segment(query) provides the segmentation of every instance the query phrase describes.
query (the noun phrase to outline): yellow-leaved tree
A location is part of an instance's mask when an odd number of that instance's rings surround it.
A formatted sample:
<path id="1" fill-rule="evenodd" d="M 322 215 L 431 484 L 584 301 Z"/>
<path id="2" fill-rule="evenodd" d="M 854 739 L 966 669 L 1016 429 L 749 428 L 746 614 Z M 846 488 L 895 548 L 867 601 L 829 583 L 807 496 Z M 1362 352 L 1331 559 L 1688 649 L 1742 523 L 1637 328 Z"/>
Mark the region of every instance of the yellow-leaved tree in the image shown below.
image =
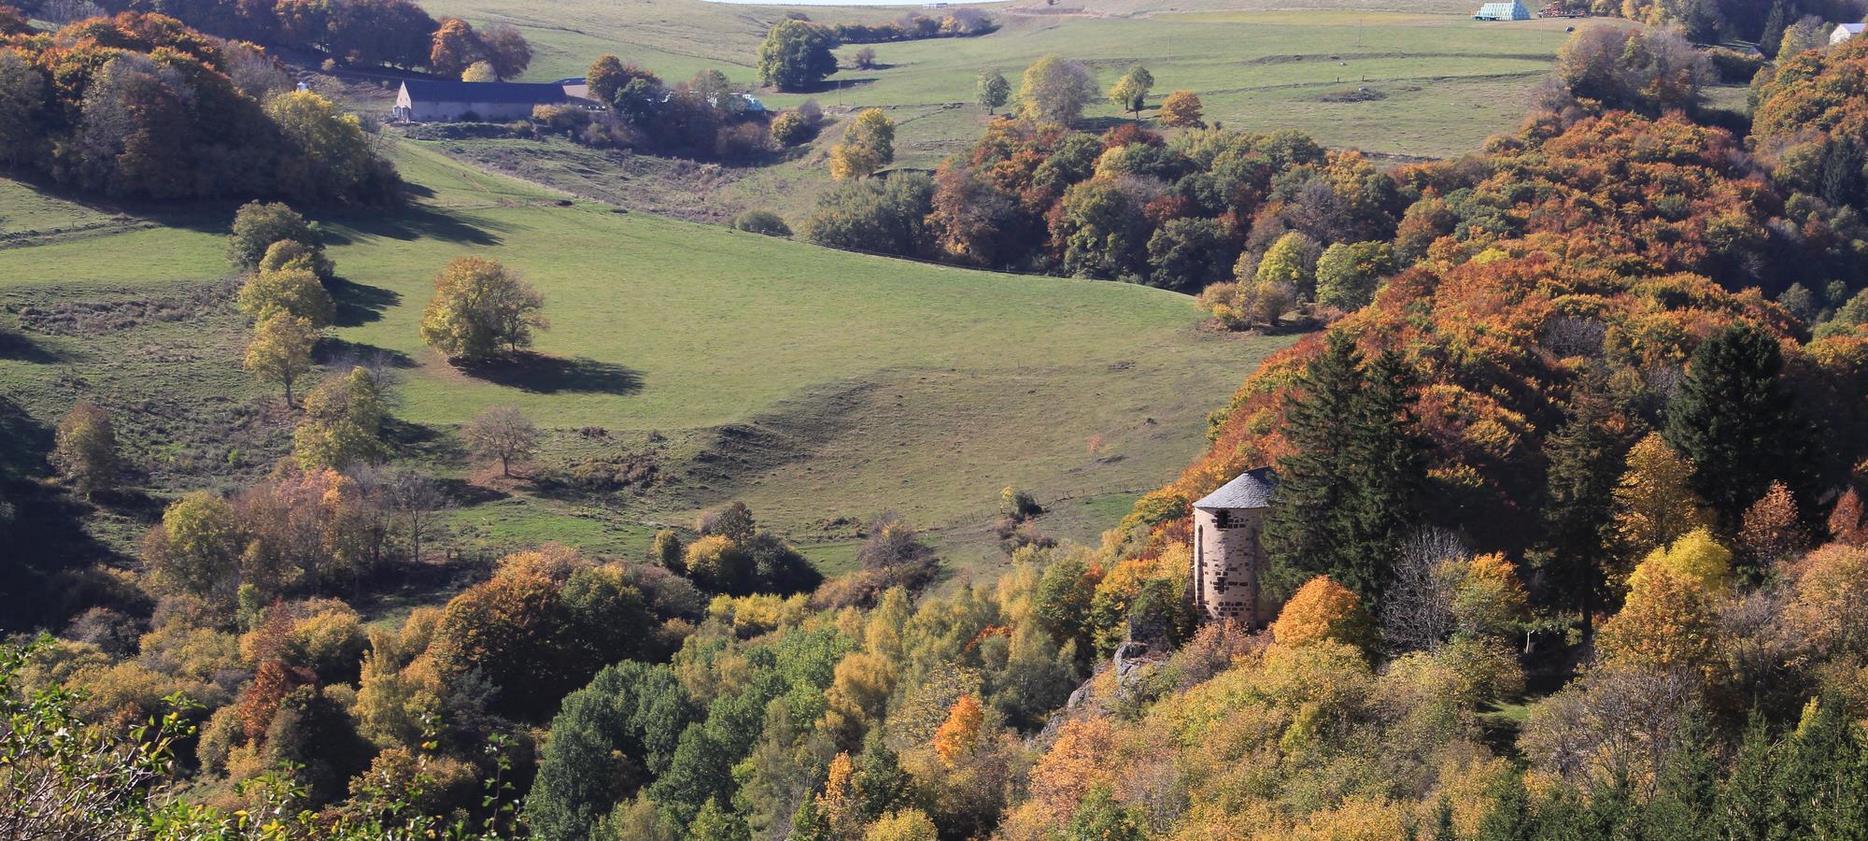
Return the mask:
<path id="1" fill-rule="evenodd" d="M 842 143 L 834 145 L 830 151 L 829 167 L 832 177 L 839 181 L 866 178 L 892 162 L 895 124 L 880 108 L 869 108 L 859 113 L 846 132 Z"/>
<path id="2" fill-rule="evenodd" d="M 1276 644 L 1287 646 L 1297 646 L 1329 640 L 1361 648 L 1369 641 L 1373 625 L 1355 593 L 1326 576 L 1316 576 L 1301 586 L 1285 605 L 1271 629 Z"/>
<path id="3" fill-rule="evenodd" d="M 1656 549 L 1629 575 L 1629 590 L 1622 609 L 1603 626 L 1599 642 L 1603 663 L 1609 667 L 1626 666 L 1657 671 L 1695 669 L 1710 678 L 1722 667 L 1717 658 L 1717 603 L 1729 586 L 1731 552 L 1717 543 L 1706 529 L 1696 529 L 1664 549 Z"/>
<path id="4" fill-rule="evenodd" d="M 936 732 L 933 743 L 936 751 L 942 761 L 951 766 L 968 754 L 977 746 L 983 721 L 983 709 L 974 695 L 968 694 L 961 697 L 950 709 L 949 716 Z"/>
<path id="5" fill-rule="evenodd" d="M 1631 447 L 1626 460 L 1626 470 L 1613 492 L 1616 533 L 1628 558 L 1636 558 L 1695 529 L 1712 525 L 1712 515 L 1688 484 L 1693 471 L 1691 463 L 1674 451 L 1658 433 L 1652 433 Z"/>

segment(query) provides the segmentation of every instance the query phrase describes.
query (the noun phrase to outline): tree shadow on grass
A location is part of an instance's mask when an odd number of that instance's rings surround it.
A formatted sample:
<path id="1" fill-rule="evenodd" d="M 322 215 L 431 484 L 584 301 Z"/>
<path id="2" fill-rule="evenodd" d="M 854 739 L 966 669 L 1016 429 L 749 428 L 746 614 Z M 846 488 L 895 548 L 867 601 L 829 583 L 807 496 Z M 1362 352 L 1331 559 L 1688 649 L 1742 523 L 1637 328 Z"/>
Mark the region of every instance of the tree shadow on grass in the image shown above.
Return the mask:
<path id="1" fill-rule="evenodd" d="M 582 357 L 566 359 L 528 352 L 522 352 L 501 358 L 460 364 L 460 370 L 469 375 L 496 384 L 538 394 L 579 393 L 598 393 L 620 395 L 633 394 L 642 388 L 641 372 L 623 366 Z"/>
<path id="2" fill-rule="evenodd" d="M 342 371 L 358 365 L 374 369 L 388 368 L 407 369 L 415 367 L 415 361 L 406 353 L 327 336 L 319 341 L 314 350 L 314 360 L 321 365 Z"/>
<path id="3" fill-rule="evenodd" d="M 400 303 L 402 296 L 395 291 L 338 278 L 327 285 L 336 304 L 334 325 L 340 327 L 353 327 L 380 320 L 385 309 Z"/>
<path id="4" fill-rule="evenodd" d="M 455 215 L 418 203 L 409 203 L 402 206 L 349 213 L 332 217 L 320 232 L 326 245 L 348 244 L 355 240 L 342 229 L 346 228 L 360 235 L 406 241 L 429 239 L 480 246 L 492 246 L 500 243 L 502 239 L 490 230 L 493 226 L 482 220 L 470 223 Z"/>
<path id="5" fill-rule="evenodd" d="M 0 479 L 9 476 L 31 476 L 44 474 L 47 466 L 45 458 L 53 444 L 53 431 L 31 416 L 16 402 L 4 395 L 0 395 Z"/>
<path id="6" fill-rule="evenodd" d="M 0 360 L 8 360 L 42 364 L 56 363 L 65 360 L 65 356 L 34 341 L 28 337 L 4 328 L 0 328 Z"/>

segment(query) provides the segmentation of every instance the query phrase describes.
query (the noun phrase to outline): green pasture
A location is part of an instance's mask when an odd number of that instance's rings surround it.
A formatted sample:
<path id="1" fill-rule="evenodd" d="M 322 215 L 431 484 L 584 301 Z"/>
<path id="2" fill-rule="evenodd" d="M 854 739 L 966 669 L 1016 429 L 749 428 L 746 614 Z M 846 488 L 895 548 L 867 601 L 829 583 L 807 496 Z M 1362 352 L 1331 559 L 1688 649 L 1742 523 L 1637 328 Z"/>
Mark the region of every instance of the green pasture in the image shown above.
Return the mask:
<path id="1" fill-rule="evenodd" d="M 1042 500 L 1105 500 L 1143 491 L 1173 476 L 1203 445 L 1204 415 L 1268 353 L 1289 340 L 1206 333 L 1185 296 L 1125 284 L 995 274 L 856 255 L 563 199 L 536 186 L 463 167 L 421 144 L 401 143 L 397 163 L 423 196 L 409 209 L 321 215 L 340 274 L 340 317 L 326 359 L 383 359 L 398 379 L 396 416 L 410 426 L 413 454 L 458 477 L 473 472 L 448 446 L 453 427 L 489 405 L 516 405 L 561 440 L 573 430 L 602 428 L 602 443 L 550 448 L 542 460 L 556 464 L 590 455 L 654 451 L 660 478 L 654 485 L 592 499 L 536 496 L 524 488 L 456 514 L 457 522 L 490 541 L 512 543 L 554 538 L 614 551 L 639 546 L 655 524 L 687 522 L 701 508 L 743 498 L 767 521 L 841 566 L 852 550 L 848 525 L 890 509 L 940 533 L 965 560 L 988 559 L 999 488 L 1028 487 Z M 162 459 L 153 481 L 169 490 L 220 483 L 283 452 L 286 423 L 268 393 L 237 371 L 242 324 L 226 303 L 221 241 L 232 207 L 169 218 L 66 204 L 15 182 L 0 182 L 0 218 L 20 218 L 14 208 L 63 205 L 68 213 L 126 216 L 122 229 L 61 234 L 8 225 L 0 234 L 32 241 L 0 251 L 0 321 L 15 326 L 29 310 L 207 294 L 198 312 L 172 306 L 162 320 L 126 319 L 57 334 L 16 327 L 31 351 L 0 354 L 0 389 L 46 426 L 77 398 L 97 399 L 116 411 L 139 457 Z M 468 374 L 422 347 L 416 329 L 437 269 L 464 254 L 493 257 L 522 273 L 545 294 L 551 326 L 525 364 Z M 1060 506 L 1055 525 L 1065 535 L 1087 539 L 1112 522 L 1078 503 Z"/>

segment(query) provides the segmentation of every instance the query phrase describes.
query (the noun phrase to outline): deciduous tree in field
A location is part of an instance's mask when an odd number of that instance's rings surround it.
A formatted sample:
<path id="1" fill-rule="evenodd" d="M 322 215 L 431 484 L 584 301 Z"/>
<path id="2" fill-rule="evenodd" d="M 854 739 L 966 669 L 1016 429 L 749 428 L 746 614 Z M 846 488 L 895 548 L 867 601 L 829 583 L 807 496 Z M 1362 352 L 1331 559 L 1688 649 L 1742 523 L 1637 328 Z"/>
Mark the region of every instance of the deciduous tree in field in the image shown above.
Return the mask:
<path id="1" fill-rule="evenodd" d="M 276 243 L 287 240 L 299 243 L 310 250 L 315 264 L 322 260 L 323 251 L 317 226 L 283 203 L 249 202 L 239 208 L 235 215 L 227 251 L 229 262 L 238 270 L 251 270 L 258 267 L 270 248 Z"/>
<path id="2" fill-rule="evenodd" d="M 479 59 L 483 52 L 479 37 L 465 20 L 455 17 L 443 18 L 432 36 L 428 62 L 429 69 L 437 74 L 445 76 L 457 76 L 471 64 Z"/>
<path id="3" fill-rule="evenodd" d="M 527 460 L 538 451 L 541 435 L 537 426 L 517 409 L 512 407 L 491 407 L 479 413 L 463 428 L 463 436 L 471 452 L 483 458 L 497 459 L 501 463 L 502 475 L 511 476 L 511 462 Z"/>
<path id="4" fill-rule="evenodd" d="M 517 28 L 509 24 L 500 23 L 488 27 L 480 32 L 483 60 L 490 64 L 497 79 L 509 79 L 519 76 L 529 67 L 533 57 L 532 48 Z"/>
<path id="5" fill-rule="evenodd" d="M 293 384 L 312 369 L 311 352 L 319 337 L 319 332 L 309 319 L 278 309 L 261 320 L 257 325 L 244 357 L 244 367 L 262 381 L 282 385 L 286 404 L 295 406 Z"/>
<path id="6" fill-rule="evenodd" d="M 803 90 L 815 85 L 837 70 L 837 62 L 831 51 L 837 43 L 835 38 L 826 28 L 804 21 L 787 19 L 781 21 L 770 30 L 758 53 L 758 72 L 762 82 L 785 91 Z"/>
<path id="7" fill-rule="evenodd" d="M 1053 54 L 1042 57 L 1028 67 L 1023 75 L 1018 95 L 1020 112 L 1026 119 L 1067 125 L 1081 116 L 1083 108 L 1096 98 L 1096 91 L 1090 71 L 1083 64 L 1065 59 Z"/>
<path id="8" fill-rule="evenodd" d="M 859 113 L 845 134 L 844 141 L 831 148 L 829 166 L 832 177 L 840 181 L 866 178 L 893 161 L 893 142 L 895 125 L 881 109 L 871 108 Z"/>
<path id="9" fill-rule="evenodd" d="M 382 439 L 382 427 L 387 414 L 381 383 L 368 369 L 359 366 L 344 375 L 327 379 L 308 395 L 305 402 L 305 420 L 294 430 L 294 456 L 302 467 L 308 470 L 319 468 L 343 470 L 357 464 L 377 462 L 387 454 L 387 448 Z"/>
<path id="10" fill-rule="evenodd" d="M 303 268 L 286 268 L 271 271 L 261 270 L 249 276 L 238 293 L 237 301 L 241 310 L 257 320 L 263 320 L 277 311 L 304 319 L 317 328 L 328 326 L 334 317 L 335 304 L 314 272 Z"/>
<path id="11" fill-rule="evenodd" d="M 1147 96 L 1153 84 L 1153 77 L 1142 65 L 1135 65 L 1116 82 L 1108 91 L 1108 98 L 1122 110 L 1137 116 L 1145 105 Z"/>
<path id="12" fill-rule="evenodd" d="M 117 442 L 109 414 L 92 402 L 79 402 L 67 413 L 57 426 L 55 447 L 51 457 L 52 463 L 78 493 L 90 499 L 97 491 L 114 490 L 122 468 Z"/>
<path id="13" fill-rule="evenodd" d="M 1194 92 L 1186 90 L 1179 90 L 1169 93 L 1165 98 L 1156 116 L 1163 126 L 1180 128 L 1197 128 L 1204 127 L 1202 102 Z"/>
<path id="14" fill-rule="evenodd" d="M 473 63 L 460 72 L 461 81 L 470 82 L 493 82 L 498 80 L 497 73 L 489 62 L 482 60 Z"/>
<path id="15" fill-rule="evenodd" d="M 1011 91 L 1010 84 L 998 70 L 982 70 L 978 77 L 976 87 L 976 102 L 987 109 L 990 114 L 996 113 L 996 109 L 1003 106 L 1008 102 Z"/>
<path id="16" fill-rule="evenodd" d="M 542 315 L 543 297 L 514 273 L 495 261 L 467 256 L 449 263 L 435 279 L 436 292 L 425 310 L 420 330 L 424 342 L 453 360 L 480 361 L 504 351 L 517 351 L 531 344 L 533 332 L 549 325 Z"/>

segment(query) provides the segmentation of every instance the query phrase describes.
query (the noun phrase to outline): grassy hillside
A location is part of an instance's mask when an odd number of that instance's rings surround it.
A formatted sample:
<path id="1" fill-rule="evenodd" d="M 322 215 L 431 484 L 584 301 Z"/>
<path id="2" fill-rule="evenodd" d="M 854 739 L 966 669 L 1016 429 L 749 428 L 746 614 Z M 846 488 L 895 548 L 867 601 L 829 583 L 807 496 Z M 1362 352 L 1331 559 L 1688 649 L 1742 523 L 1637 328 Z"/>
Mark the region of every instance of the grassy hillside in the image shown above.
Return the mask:
<path id="1" fill-rule="evenodd" d="M 1474 22 L 1464 5 L 1363 4 L 1377 9 L 1275 9 L 1274 3 L 1192 3 L 1167 6 L 1112 1 L 1082 7 L 1065 2 L 1056 7 L 993 7 L 1004 28 L 983 37 L 874 45 L 881 69 L 841 71 L 824 89 L 807 95 L 760 93 L 772 106 L 789 107 L 814 97 L 836 117 L 862 107 L 883 107 L 897 123 L 897 166 L 929 168 L 973 143 L 989 116 L 973 102 L 977 73 L 991 67 L 1014 81 L 1034 59 L 1051 52 L 1088 62 L 1104 87 L 1133 62 L 1145 62 L 1157 80 L 1150 106 L 1176 88 L 1199 92 L 1209 121 L 1255 130 L 1298 129 L 1326 144 L 1394 156 L 1434 157 L 1464 154 L 1492 133 L 1515 128 L 1565 36 L 1566 21 Z M 542 6 L 503 0 L 442 0 L 434 9 L 476 20 L 509 20 L 522 28 L 540 52 L 528 76 L 538 80 L 581 75 L 595 56 L 612 52 L 676 81 L 713 66 L 743 85 L 757 84 L 753 64 L 759 38 L 784 9 L 678 0 L 620 4 L 558 3 Z M 823 150 L 842 134 L 839 122 L 813 148 L 777 166 L 706 173 L 669 173 L 602 152 L 499 141 L 463 141 L 451 144 L 451 153 L 635 208 L 679 211 L 694 218 L 719 219 L 751 206 L 776 210 L 795 221 L 803 217 L 825 184 Z M 812 6 L 802 11 L 822 22 L 887 19 L 903 10 Z M 1099 100 L 1088 112 L 1090 127 L 1124 118 L 1113 105 Z M 847 64 L 858 45 L 841 50 Z"/>
<path id="2" fill-rule="evenodd" d="M 469 472 L 447 433 L 486 405 L 513 404 L 555 432 L 547 466 L 614 458 L 652 463 L 661 478 L 649 488 L 591 498 L 505 487 L 459 517 L 495 540 L 569 539 L 598 548 L 634 548 L 657 522 L 685 522 L 700 508 L 736 497 L 835 565 L 849 554 L 853 523 L 889 508 L 939 530 L 965 559 L 986 558 L 998 488 L 1014 483 L 1063 504 L 1047 526 L 1070 536 L 1091 537 L 1128 496 L 1167 477 L 1200 447 L 1209 395 L 1228 389 L 1282 341 L 1201 333 L 1186 297 L 1133 286 L 1066 279 L 1013 277 L 859 256 L 564 200 L 528 184 L 468 170 L 417 144 L 404 144 L 397 161 L 426 195 L 410 213 L 334 215 L 322 218 L 341 274 L 340 319 L 326 359 L 382 359 L 400 378 L 398 415 L 407 450 L 461 476 Z M 79 208 L 10 182 L 0 186 L 0 219 L 20 246 L 0 249 L 0 299 L 33 349 L 0 357 L 0 386 L 44 425 L 85 395 L 109 401 L 160 487 L 181 488 L 258 470 L 286 445 L 277 407 L 237 369 L 243 325 L 226 305 L 221 240 L 230 209 L 159 219 Z M 466 253 L 492 256 L 523 272 L 546 295 L 551 326 L 526 364 L 468 375 L 421 346 L 415 330 L 436 269 Z"/>

